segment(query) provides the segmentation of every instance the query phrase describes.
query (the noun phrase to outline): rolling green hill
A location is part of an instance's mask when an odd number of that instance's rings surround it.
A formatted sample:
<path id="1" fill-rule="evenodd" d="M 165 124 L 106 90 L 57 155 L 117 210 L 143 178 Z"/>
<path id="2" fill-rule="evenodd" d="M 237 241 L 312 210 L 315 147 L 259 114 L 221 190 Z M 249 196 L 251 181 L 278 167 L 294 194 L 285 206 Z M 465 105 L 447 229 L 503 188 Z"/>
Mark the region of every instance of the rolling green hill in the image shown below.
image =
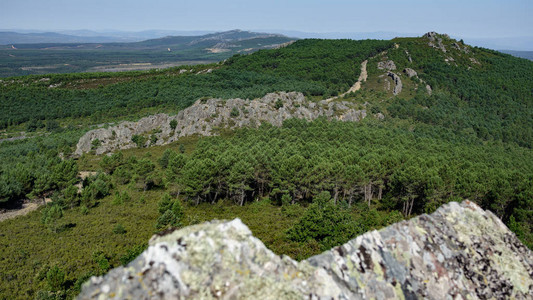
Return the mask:
<path id="1" fill-rule="evenodd" d="M 159 230 L 193 224 L 215 218 L 226 219 L 240 217 L 272 251 L 302 259 L 349 240 L 358 234 L 424 213 L 430 213 L 445 202 L 469 199 L 494 212 L 529 248 L 533 247 L 533 144 L 533 62 L 483 48 L 472 47 L 436 33 L 415 38 L 398 38 L 390 41 L 300 40 L 281 48 L 260 50 L 248 55 L 235 55 L 223 62 L 150 71 L 35 75 L 6 78 L 0 82 L 0 160 L 0 206 L 6 208 L 20 205 L 20 200 L 50 198 L 53 202 L 26 216 L 0 222 L 0 298 L 74 297 L 85 279 L 132 260 L 145 246 L 146 239 Z M 268 125 L 231 131 L 220 129 L 217 137 L 190 136 L 164 146 L 140 147 L 116 152 L 111 157 L 87 153 L 76 159 L 70 157 L 79 138 L 88 130 L 161 112 L 174 114 L 201 99 L 257 98 L 274 91 L 302 91 L 310 105 L 348 102 L 363 109 L 368 117 L 359 122 L 328 121 L 325 116 L 313 121 L 290 119 L 280 127 Z M 366 61 L 366 79 L 359 90 L 344 95 L 361 75 L 361 64 Z M 101 172 L 83 180 L 79 194 L 77 172 Z M 160 47 L 159 41 L 148 43 L 144 47 Z M 205 48 L 209 40 L 197 41 Z"/>

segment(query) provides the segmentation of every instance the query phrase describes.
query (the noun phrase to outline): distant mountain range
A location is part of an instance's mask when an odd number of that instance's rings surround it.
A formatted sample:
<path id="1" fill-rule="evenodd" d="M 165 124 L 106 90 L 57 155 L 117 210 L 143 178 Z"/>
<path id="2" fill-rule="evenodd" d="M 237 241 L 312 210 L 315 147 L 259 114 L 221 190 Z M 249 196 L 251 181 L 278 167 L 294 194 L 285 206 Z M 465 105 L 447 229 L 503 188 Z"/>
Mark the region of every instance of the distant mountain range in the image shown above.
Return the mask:
<path id="1" fill-rule="evenodd" d="M 0 45 L 35 43 L 98 43 L 121 42 L 134 42 L 163 37 L 168 36 L 197 36 L 215 32 L 213 31 L 183 31 L 161 30 L 150 30 L 137 32 L 115 31 L 103 31 L 79 30 L 68 30 L 53 32 L 48 32 L 25 30 L 4 30 L 0 29 Z"/>
<path id="2" fill-rule="evenodd" d="M 278 34 L 262 33 L 238 30 L 214 33 L 197 36 L 168 36 L 140 41 L 134 42 L 66 42 L 66 37 L 74 37 L 55 33 L 39 34 L 28 33 L 23 35 L 35 35 L 37 40 L 39 36 L 47 36 L 58 39 L 65 38 L 65 42 L 54 42 L 10 43 L 0 47 L 1 49 L 65 50 L 90 50 L 94 49 L 103 50 L 159 50 L 168 51 L 198 48 L 203 48 L 214 53 L 229 52 L 233 49 L 252 51 L 253 49 L 270 48 L 291 41 L 291 38 Z M 83 39 L 91 40 L 104 39 L 107 37 L 95 37 L 83 37 Z"/>
<path id="3" fill-rule="evenodd" d="M 170 36 L 198 36 L 215 33 L 217 31 L 189 31 L 167 30 L 149 30 L 133 32 L 112 30 L 103 30 L 99 31 L 87 30 L 60 30 L 51 32 L 47 32 L 35 30 L 4 30 L 0 29 L 0 45 L 35 43 L 99 43 L 122 42 L 136 42 Z M 396 37 L 417 36 L 421 36 L 425 31 L 413 33 L 381 31 L 373 32 L 308 32 L 289 30 L 272 29 L 266 30 L 251 30 L 257 32 L 271 32 L 297 38 L 312 38 L 335 39 L 345 38 L 358 40 L 363 39 L 391 39 Z M 456 36 L 452 34 L 452 38 L 462 39 L 467 43 L 472 45 L 496 50 L 505 49 L 516 51 L 524 51 L 533 50 L 533 36 L 517 37 L 474 38 L 461 36 Z"/>
<path id="4" fill-rule="evenodd" d="M 0 32 L 0 45 L 17 44 L 50 43 L 104 43 L 122 41 L 134 41 L 131 39 L 106 36 L 85 36 L 71 35 L 54 32 L 32 33 L 4 32 Z"/>
<path id="5" fill-rule="evenodd" d="M 533 51 L 523 51 L 505 50 L 501 50 L 501 52 L 506 53 L 512 55 L 516 57 L 519 57 L 531 60 L 533 61 Z"/>
<path id="6" fill-rule="evenodd" d="M 259 50 L 280 47 L 295 40 L 284 35 L 236 30 L 190 36 L 168 36 L 134 42 L 93 42 L 103 38 L 96 36 L 86 36 L 81 39 L 94 41 L 92 42 L 69 42 L 11 43 L 0 46 L 0 77 L 35 74 L 58 73 L 89 72 L 126 71 L 165 68 L 176 66 L 210 63 L 224 60 L 236 54 L 247 54 Z M 39 33 L 23 33 L 27 37 L 35 37 L 34 41 L 38 40 L 37 36 L 60 39 L 69 36 L 56 33 L 45 34 Z M 148 34 L 158 34 L 156 31 Z M 162 34 L 169 32 L 158 32 Z"/>

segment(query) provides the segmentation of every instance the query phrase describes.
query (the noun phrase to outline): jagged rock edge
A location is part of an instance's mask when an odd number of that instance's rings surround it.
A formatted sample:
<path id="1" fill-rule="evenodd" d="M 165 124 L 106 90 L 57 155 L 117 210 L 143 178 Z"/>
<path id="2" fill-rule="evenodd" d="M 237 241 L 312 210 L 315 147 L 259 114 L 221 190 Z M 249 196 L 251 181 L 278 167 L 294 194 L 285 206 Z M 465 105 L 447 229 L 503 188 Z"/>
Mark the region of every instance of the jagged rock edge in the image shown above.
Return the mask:
<path id="1" fill-rule="evenodd" d="M 379 231 L 368 232 L 343 245 L 298 263 L 287 256 L 279 257 L 264 246 L 239 219 L 227 222 L 215 221 L 187 227 L 163 236 L 153 236 L 149 248 L 128 266 L 116 268 L 103 277 L 92 277 L 83 287 L 78 299 L 119 298 L 214 298 L 225 297 L 275 299 L 309 299 L 420 298 L 439 299 L 450 297 L 455 299 L 480 298 L 502 298 L 531 299 L 533 295 L 533 255 L 499 219 L 489 211 L 484 211 L 472 202 L 466 201 L 460 204 L 453 202 L 443 206 L 431 215 L 424 215 L 392 225 Z"/>

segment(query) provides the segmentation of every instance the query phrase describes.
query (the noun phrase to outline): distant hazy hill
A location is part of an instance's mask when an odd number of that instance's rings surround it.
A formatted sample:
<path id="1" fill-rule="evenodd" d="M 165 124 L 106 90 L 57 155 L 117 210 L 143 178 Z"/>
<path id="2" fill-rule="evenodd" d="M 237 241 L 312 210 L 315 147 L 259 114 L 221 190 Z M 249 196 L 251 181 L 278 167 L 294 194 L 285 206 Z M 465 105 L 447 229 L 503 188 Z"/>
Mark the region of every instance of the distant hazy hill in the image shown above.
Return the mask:
<path id="1" fill-rule="evenodd" d="M 65 50 L 70 49 L 81 50 L 96 49 L 103 50 L 107 49 L 120 50 L 160 50 L 194 48 L 203 47 L 212 47 L 218 49 L 242 48 L 244 44 L 247 48 L 268 48 L 273 44 L 285 43 L 292 40 L 284 35 L 235 30 L 230 31 L 220 32 L 197 36 L 169 36 L 141 41 L 135 42 L 64 42 L 44 42 L 36 43 L 34 38 L 33 43 L 12 43 L 1 48 L 12 49 L 12 45 L 18 49 L 48 50 L 52 49 L 57 50 Z M 55 33 L 47 33 L 45 34 L 24 34 L 29 36 L 50 35 L 51 38 L 55 36 L 59 39 L 69 36 Z M 72 36 L 72 39 L 112 39 L 109 37 L 76 37 Z"/>
<path id="2" fill-rule="evenodd" d="M 505 50 L 501 50 L 501 52 L 505 53 L 518 57 L 525 58 L 531 60 L 533 60 L 533 51 L 523 51 Z"/>
<path id="3" fill-rule="evenodd" d="M 64 34 L 54 32 L 34 33 L 3 32 L 0 32 L 0 45 L 16 44 L 35 43 L 95 43 L 112 42 L 117 41 L 117 38 L 110 37 L 104 36 L 80 36 Z"/>
<path id="4" fill-rule="evenodd" d="M 104 31 L 80 30 L 64 30 L 51 32 L 35 30 L 12 30 L 0 29 L 0 45 L 23 44 L 46 43 L 98 43 L 121 42 L 135 42 L 169 36 L 199 36 L 207 34 L 214 33 L 214 31 L 187 31 L 165 30 L 148 30 L 135 32 L 110 30 Z"/>
<path id="5" fill-rule="evenodd" d="M 120 42 L 106 43 L 96 42 L 88 43 L 84 42 L 54 43 L 16 43 L 0 46 L 0 77 L 35 74 L 84 72 L 89 71 L 120 71 L 141 70 L 170 67 L 186 64 L 193 64 L 214 62 L 226 59 L 237 53 L 247 54 L 257 50 L 275 48 L 294 40 L 283 35 L 235 30 L 231 31 L 192 36 L 169 36 L 136 42 Z M 83 37 L 87 39 L 96 39 L 99 37 Z M 56 34 L 50 34 L 53 36 L 58 35 L 63 37 L 66 35 Z M 27 35 L 39 35 L 31 33 Z"/>

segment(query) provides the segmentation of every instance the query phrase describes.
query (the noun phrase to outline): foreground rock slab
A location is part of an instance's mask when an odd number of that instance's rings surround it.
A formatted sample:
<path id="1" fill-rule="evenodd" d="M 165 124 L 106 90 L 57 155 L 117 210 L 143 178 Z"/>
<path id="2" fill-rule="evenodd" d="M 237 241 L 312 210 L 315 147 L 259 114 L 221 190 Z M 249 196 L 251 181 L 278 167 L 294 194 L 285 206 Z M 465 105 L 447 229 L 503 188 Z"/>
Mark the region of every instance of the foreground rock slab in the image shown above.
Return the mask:
<path id="1" fill-rule="evenodd" d="M 187 227 L 162 236 L 154 236 L 150 241 L 149 248 L 128 266 L 116 268 L 103 277 L 93 277 L 85 284 L 78 299 L 183 299 L 187 298 L 210 299 L 412 299 L 420 298 L 435 299 L 467 299 L 504 298 L 533 299 L 533 255 L 496 216 L 469 201 L 460 204 L 453 202 L 443 206 L 431 215 L 424 215 L 392 225 L 379 231 L 372 231 L 356 238 L 343 245 L 298 263 L 287 256 L 278 256 L 266 248 L 239 219 L 227 222 L 217 221 Z"/>

